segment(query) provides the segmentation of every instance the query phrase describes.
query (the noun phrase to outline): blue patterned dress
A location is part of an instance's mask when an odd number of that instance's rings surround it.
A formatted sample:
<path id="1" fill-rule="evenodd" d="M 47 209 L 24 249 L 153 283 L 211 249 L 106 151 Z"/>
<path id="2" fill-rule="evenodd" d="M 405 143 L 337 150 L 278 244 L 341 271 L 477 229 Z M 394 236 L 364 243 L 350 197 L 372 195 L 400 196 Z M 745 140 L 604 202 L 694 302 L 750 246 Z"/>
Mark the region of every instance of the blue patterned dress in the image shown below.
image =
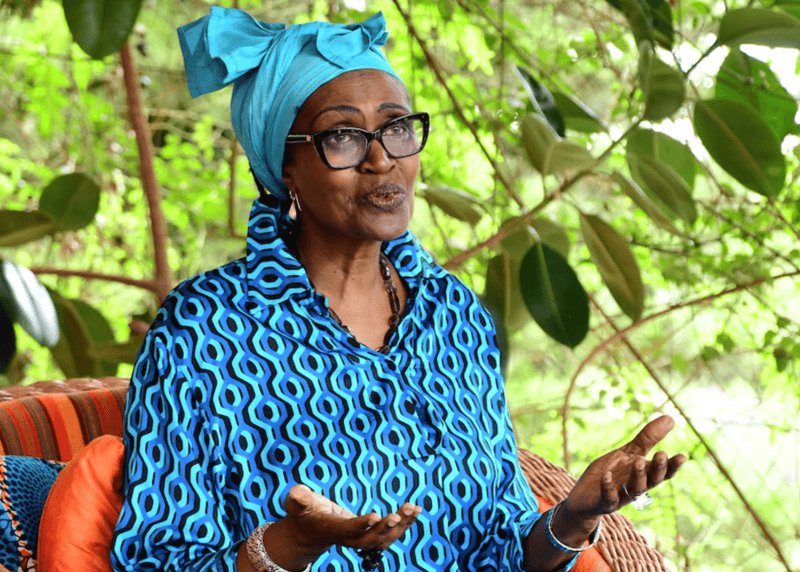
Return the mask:
<path id="1" fill-rule="evenodd" d="M 520 470 L 508 416 L 492 319 L 471 290 L 436 264 L 408 232 L 383 247 L 410 291 L 405 312 L 386 356 L 359 344 L 329 317 L 326 299 L 311 289 L 307 276 L 282 239 L 292 222 L 270 199 L 255 202 L 249 225 L 247 256 L 182 283 L 167 297 L 143 344 L 132 378 L 125 417 L 126 497 L 111 550 L 114 571 L 234 572 L 238 546 L 258 525 L 284 516 L 283 500 L 291 485 L 303 483 L 355 513 L 389 514 L 408 500 L 423 508 L 417 523 L 385 553 L 385 571 L 520 571 L 523 539 L 538 518 L 537 503 Z M 314 563 L 312 571 L 339 572 L 360 570 L 354 550 L 336 546 Z"/>

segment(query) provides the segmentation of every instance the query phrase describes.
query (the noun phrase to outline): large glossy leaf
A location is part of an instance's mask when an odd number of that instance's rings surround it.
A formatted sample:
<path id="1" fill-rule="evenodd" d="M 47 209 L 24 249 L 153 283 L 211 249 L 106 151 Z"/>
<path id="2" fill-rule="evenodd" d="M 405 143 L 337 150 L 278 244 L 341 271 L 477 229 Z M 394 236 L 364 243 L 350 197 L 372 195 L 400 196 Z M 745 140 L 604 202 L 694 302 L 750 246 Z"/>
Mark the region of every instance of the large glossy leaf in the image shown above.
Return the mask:
<path id="1" fill-rule="evenodd" d="M 565 133 L 565 123 L 556 101 L 553 96 L 547 88 L 536 80 L 529 71 L 519 66 L 514 66 L 522 80 L 525 88 L 529 95 L 532 103 L 537 112 L 544 117 L 552 128 L 560 137 L 564 137 Z"/>
<path id="2" fill-rule="evenodd" d="M 795 118 L 798 108 L 797 102 L 783 86 L 767 64 L 742 52 L 739 47 L 731 49 L 717 75 L 715 89 L 716 98 L 733 100 L 748 104 L 757 111 L 780 141 L 796 127 Z"/>
<path id="3" fill-rule="evenodd" d="M 637 43 L 644 41 L 655 41 L 668 50 L 672 49 L 674 34 L 672 19 L 671 4 L 666 0 L 607 0 L 608 3 L 625 14 Z"/>
<path id="4" fill-rule="evenodd" d="M 101 354 L 105 352 L 96 350 L 97 344 L 103 344 L 103 346 L 116 345 L 114 335 L 108 320 L 94 307 L 79 299 L 69 300 L 85 327 L 91 343 L 84 350 L 89 357 L 94 361 L 93 367 L 94 375 L 99 376 L 116 376 L 117 366 L 120 361 L 97 358 L 96 354 Z M 105 349 L 110 350 L 107 346 Z"/>
<path id="5" fill-rule="evenodd" d="M 741 102 L 722 99 L 702 100 L 695 104 L 694 117 L 695 131 L 712 158 L 726 171 L 744 186 L 767 197 L 774 197 L 781 191 L 785 183 L 786 167 L 778 140 L 766 123 L 752 107 Z"/>
<path id="6" fill-rule="evenodd" d="M 800 20 L 789 14 L 782 12 L 759 8 L 742 8 L 728 11 L 724 14 L 720 22 L 717 43 L 733 47 L 743 44 L 753 44 L 774 47 L 800 48 Z"/>
<path id="7" fill-rule="evenodd" d="M 51 347 L 55 345 L 59 337 L 59 328 L 55 308 L 50 295 L 47 290 L 30 270 L 7 261 L 0 261 L 0 301 L 7 310 L 11 319 L 19 323 L 22 328 L 41 345 Z"/>
<path id="8" fill-rule="evenodd" d="M 100 188 L 92 179 L 80 172 L 60 176 L 49 183 L 42 193 L 39 204 L 39 209 L 55 221 L 60 231 L 69 231 L 81 229 L 93 221 L 99 207 L 100 195 Z"/>
<path id="9" fill-rule="evenodd" d="M 530 114 L 522 118 L 521 123 L 521 138 L 528 157 L 532 165 L 541 173 L 543 172 L 549 151 L 554 144 L 560 139 L 556 133 L 543 117 L 537 114 Z"/>
<path id="10" fill-rule="evenodd" d="M 126 41 L 136 21 L 143 0 L 62 0 L 66 21 L 76 43 L 91 57 L 98 60 L 120 50 Z"/>
<path id="11" fill-rule="evenodd" d="M 547 219 L 539 217 L 530 222 L 530 226 L 535 230 L 539 240 L 552 248 L 561 255 L 564 259 L 568 258 L 570 247 L 570 240 L 566 230 L 564 227 Z"/>
<path id="12" fill-rule="evenodd" d="M 6 373 L 13 358 L 16 353 L 16 335 L 13 321 L 2 304 L 0 304 L 0 340 L 4 340 L 0 344 L 0 373 Z"/>
<path id="13" fill-rule="evenodd" d="M 92 343 L 90 335 L 78 312 L 70 301 L 55 293 L 51 292 L 58 316 L 61 334 L 57 344 L 51 348 L 51 354 L 66 378 L 83 377 L 92 377 L 95 373 L 95 360 L 90 357 L 87 352 Z"/>
<path id="14" fill-rule="evenodd" d="M 644 289 L 638 264 L 628 243 L 612 227 L 596 216 L 581 213 L 580 218 L 581 231 L 593 261 L 610 292 L 622 311 L 635 322 L 641 317 L 644 305 Z"/>
<path id="15" fill-rule="evenodd" d="M 116 342 L 110 341 L 93 344 L 88 351 L 89 356 L 96 360 L 108 365 L 105 367 L 114 367 L 115 365 L 124 363 L 129 364 L 134 364 L 144 338 L 142 337 L 137 337 L 124 342 Z"/>
<path id="16" fill-rule="evenodd" d="M 640 50 L 639 75 L 640 86 L 645 96 L 645 109 L 643 117 L 650 121 L 659 121 L 668 117 L 678 110 L 683 104 L 685 97 L 684 77 L 679 72 L 665 63 L 655 55 L 652 48 L 644 45 Z"/>
<path id="17" fill-rule="evenodd" d="M 447 214 L 459 220 L 466 222 L 474 226 L 484 217 L 485 211 L 480 201 L 472 195 L 463 191 L 444 185 L 434 185 L 426 188 L 424 192 L 424 197 L 429 203 L 438 207 Z"/>
<path id="18" fill-rule="evenodd" d="M 547 334 L 558 342 L 573 348 L 583 340 L 588 332 L 589 318 L 589 310 L 588 297 L 574 272 L 563 257 L 544 243 L 536 243 L 524 258 L 520 270 L 520 282 L 523 299 L 532 317 Z"/>
<path id="19" fill-rule="evenodd" d="M 697 217 L 696 207 L 690 189 L 686 183 L 672 167 L 656 159 L 628 154 L 627 159 L 634 179 L 643 181 L 643 190 L 653 199 L 690 225 L 694 224 Z"/>
<path id="20" fill-rule="evenodd" d="M 637 183 L 617 171 L 613 171 L 612 176 L 623 191 L 636 205 L 644 211 L 657 226 L 676 236 L 684 236 L 675 226 L 669 218 L 655 202 L 641 189 Z"/>
<path id="21" fill-rule="evenodd" d="M 31 242 L 53 234 L 58 230 L 57 224 L 44 213 L 37 211 L 28 211 L 0 210 L 0 247 L 10 247 L 17 246 Z"/>
<path id="22" fill-rule="evenodd" d="M 663 133 L 649 129 L 637 128 L 631 132 L 626 143 L 626 153 L 632 156 L 645 157 L 657 159 L 673 168 L 684 180 L 690 188 L 694 187 L 695 176 L 697 171 L 697 160 L 688 146 Z M 641 185 L 643 181 L 636 180 Z"/>
<path id="23" fill-rule="evenodd" d="M 606 131 L 606 127 L 593 111 L 581 102 L 570 95 L 561 92 L 555 91 L 552 95 L 564 120 L 566 128 L 579 132 L 592 133 Z"/>

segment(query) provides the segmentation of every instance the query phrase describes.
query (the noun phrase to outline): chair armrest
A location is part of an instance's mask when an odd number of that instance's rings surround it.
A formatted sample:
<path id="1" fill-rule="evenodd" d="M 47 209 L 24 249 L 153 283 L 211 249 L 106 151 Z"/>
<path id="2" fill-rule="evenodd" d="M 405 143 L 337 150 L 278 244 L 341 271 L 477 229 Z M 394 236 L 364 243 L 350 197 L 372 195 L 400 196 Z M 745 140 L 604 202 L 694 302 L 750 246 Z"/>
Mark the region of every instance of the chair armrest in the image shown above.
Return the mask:
<path id="1" fill-rule="evenodd" d="M 663 572 L 666 567 L 662 556 L 656 549 L 648 545 L 643 536 L 637 532 L 630 520 L 616 512 L 603 517 L 603 532 L 595 547 L 613 572 Z M 533 492 L 539 496 L 556 503 L 566 498 L 576 481 L 567 471 L 522 448 L 518 449 L 520 465 Z"/>

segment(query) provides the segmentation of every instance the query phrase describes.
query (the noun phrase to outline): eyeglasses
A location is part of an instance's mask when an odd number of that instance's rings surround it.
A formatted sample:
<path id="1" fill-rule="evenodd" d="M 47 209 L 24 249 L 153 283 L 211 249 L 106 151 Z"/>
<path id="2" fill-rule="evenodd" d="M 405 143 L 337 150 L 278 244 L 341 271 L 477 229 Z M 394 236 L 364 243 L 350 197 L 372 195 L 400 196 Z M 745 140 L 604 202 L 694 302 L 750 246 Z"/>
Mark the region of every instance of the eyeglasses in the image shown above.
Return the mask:
<path id="1" fill-rule="evenodd" d="M 287 144 L 313 142 L 320 157 L 327 166 L 333 169 L 344 169 L 358 166 L 366 159 L 373 139 L 377 139 L 391 158 L 402 158 L 412 156 L 420 152 L 426 143 L 430 125 L 428 114 L 423 112 L 404 116 L 393 119 L 380 128 L 372 132 L 353 127 L 344 127 L 325 130 L 311 135 L 289 134 L 286 139 Z"/>

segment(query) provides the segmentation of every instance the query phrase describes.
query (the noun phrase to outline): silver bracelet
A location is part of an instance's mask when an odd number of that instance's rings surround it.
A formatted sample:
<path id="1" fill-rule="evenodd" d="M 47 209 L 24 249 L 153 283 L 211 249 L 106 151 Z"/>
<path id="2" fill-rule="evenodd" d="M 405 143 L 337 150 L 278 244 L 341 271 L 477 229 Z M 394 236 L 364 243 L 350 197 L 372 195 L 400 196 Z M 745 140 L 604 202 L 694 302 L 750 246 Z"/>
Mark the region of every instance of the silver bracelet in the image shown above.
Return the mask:
<path id="1" fill-rule="evenodd" d="M 602 518 L 593 532 L 589 535 L 589 545 L 579 548 L 569 547 L 557 539 L 554 534 L 552 528 L 552 521 L 556 511 L 561 506 L 561 501 L 549 510 L 545 520 L 546 528 L 546 537 L 551 544 L 561 552 L 570 553 L 579 553 L 593 547 L 600 538 L 602 531 Z"/>
<path id="2" fill-rule="evenodd" d="M 266 529 L 274 523 L 270 522 L 257 527 L 251 534 L 246 542 L 246 549 L 248 557 L 254 569 L 258 572 L 291 572 L 275 564 L 267 553 L 263 543 L 263 535 Z M 302 571 L 305 572 L 310 571 L 311 563 Z"/>

